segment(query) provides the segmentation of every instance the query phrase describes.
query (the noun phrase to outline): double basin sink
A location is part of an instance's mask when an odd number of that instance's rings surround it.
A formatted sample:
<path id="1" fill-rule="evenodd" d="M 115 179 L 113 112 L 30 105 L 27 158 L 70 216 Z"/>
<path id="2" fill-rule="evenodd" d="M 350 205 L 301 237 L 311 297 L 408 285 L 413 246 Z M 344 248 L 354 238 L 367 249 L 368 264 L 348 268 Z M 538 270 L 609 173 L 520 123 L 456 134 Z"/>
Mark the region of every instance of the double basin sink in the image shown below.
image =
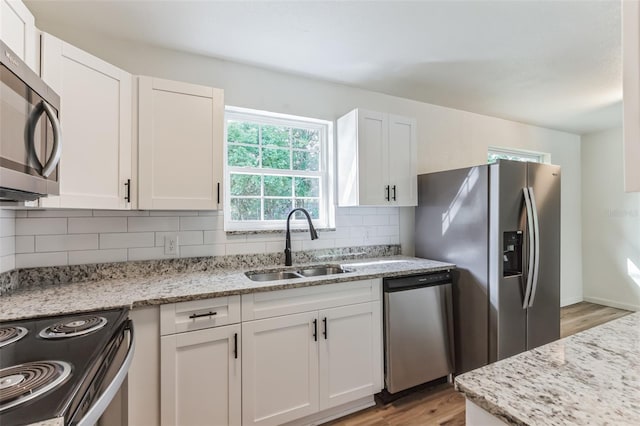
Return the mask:
<path id="1" fill-rule="evenodd" d="M 348 273 L 353 271 L 344 268 L 340 265 L 322 265 L 320 266 L 310 266 L 294 270 L 290 268 L 280 270 L 260 271 L 246 272 L 245 275 L 251 280 L 260 282 L 292 279 Z"/>

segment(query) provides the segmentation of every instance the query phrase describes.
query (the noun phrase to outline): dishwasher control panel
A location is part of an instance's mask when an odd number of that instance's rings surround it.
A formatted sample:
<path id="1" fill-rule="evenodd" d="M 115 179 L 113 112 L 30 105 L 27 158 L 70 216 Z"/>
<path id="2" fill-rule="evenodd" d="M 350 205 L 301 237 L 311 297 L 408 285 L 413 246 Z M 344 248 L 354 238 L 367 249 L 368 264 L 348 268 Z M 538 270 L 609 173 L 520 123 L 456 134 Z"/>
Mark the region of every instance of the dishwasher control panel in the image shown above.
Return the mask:
<path id="1" fill-rule="evenodd" d="M 411 276 L 405 276 L 397 278 L 388 278 L 384 279 L 383 291 L 386 292 L 400 291 L 412 288 L 444 284 L 452 282 L 452 275 L 450 271 L 446 270 L 427 274 Z"/>

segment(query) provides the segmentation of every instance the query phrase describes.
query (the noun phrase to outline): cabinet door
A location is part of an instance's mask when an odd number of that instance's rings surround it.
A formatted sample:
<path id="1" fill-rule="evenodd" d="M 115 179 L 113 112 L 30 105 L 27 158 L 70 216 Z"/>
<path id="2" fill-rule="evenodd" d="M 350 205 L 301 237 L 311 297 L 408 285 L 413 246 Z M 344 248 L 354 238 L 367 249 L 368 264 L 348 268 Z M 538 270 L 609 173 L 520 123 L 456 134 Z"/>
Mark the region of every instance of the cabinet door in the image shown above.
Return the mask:
<path id="1" fill-rule="evenodd" d="M 389 114 L 389 145 L 388 149 L 389 155 L 389 183 L 391 187 L 391 203 L 400 206 L 417 206 L 417 154 L 416 123 L 415 119 L 398 116 Z"/>
<path id="2" fill-rule="evenodd" d="M 42 39 L 42 78 L 61 96 L 60 117 L 63 135 L 60 169 L 60 196 L 41 199 L 41 207 L 54 207 L 109 209 L 128 209 L 132 205 L 125 199 L 128 189 L 126 184 L 131 180 L 132 132 L 131 122 L 132 100 L 131 78 L 130 74 L 48 34 L 43 34 Z"/>
<path id="3" fill-rule="evenodd" d="M 278 425 L 314 413 L 318 411 L 318 344 L 313 333 L 320 331 L 316 328 L 318 311 L 310 312 L 242 323 L 243 347 L 242 363 L 243 367 L 242 400 L 243 425 Z"/>
<path id="4" fill-rule="evenodd" d="M 358 142 L 359 192 L 359 205 L 385 205 L 390 202 L 386 199 L 387 189 L 389 184 L 388 165 L 388 121 L 387 114 L 358 109 Z"/>
<path id="5" fill-rule="evenodd" d="M 0 0 L 0 39 L 33 70 L 37 72 L 36 30 L 33 16 L 25 5 L 20 0 Z"/>
<path id="6" fill-rule="evenodd" d="M 379 301 L 323 310 L 319 312 L 320 325 L 320 409 L 322 410 L 340 405 L 378 392 L 382 387 L 382 379 L 381 306 Z"/>
<path id="7" fill-rule="evenodd" d="M 148 77 L 139 78 L 139 209 L 217 209 L 221 199 L 222 167 L 223 151 L 222 147 L 224 106 L 223 90 Z"/>
<path id="8" fill-rule="evenodd" d="M 171 335 L 161 337 L 161 422 L 163 426 L 172 425 L 189 426 L 212 425 L 241 425 L 241 367 L 239 355 L 240 347 L 240 325 L 227 326 Z"/>

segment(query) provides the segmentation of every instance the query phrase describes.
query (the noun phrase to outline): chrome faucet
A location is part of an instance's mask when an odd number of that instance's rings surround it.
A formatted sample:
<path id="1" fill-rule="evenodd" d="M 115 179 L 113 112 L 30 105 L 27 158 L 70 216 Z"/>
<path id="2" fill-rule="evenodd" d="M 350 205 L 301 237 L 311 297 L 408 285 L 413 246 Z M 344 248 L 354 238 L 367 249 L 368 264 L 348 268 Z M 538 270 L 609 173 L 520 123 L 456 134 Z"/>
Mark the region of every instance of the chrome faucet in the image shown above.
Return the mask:
<path id="1" fill-rule="evenodd" d="M 291 210 L 287 218 L 286 230 L 285 251 L 284 249 L 285 257 L 285 266 L 292 266 L 291 245 L 290 224 L 290 220 L 293 214 L 297 211 L 301 211 L 306 216 L 308 223 L 311 240 L 318 239 L 318 235 L 312 223 L 311 217 L 307 211 L 303 208 L 296 208 Z"/>

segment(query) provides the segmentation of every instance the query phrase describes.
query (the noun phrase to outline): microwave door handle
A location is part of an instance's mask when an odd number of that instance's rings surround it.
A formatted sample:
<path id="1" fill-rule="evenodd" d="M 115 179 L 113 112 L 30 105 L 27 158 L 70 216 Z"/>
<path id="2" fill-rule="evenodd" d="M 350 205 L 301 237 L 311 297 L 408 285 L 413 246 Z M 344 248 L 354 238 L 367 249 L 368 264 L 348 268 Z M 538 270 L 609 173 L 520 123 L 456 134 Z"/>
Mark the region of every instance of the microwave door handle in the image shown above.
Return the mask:
<path id="1" fill-rule="evenodd" d="M 40 104 L 42 104 L 45 112 L 52 124 L 53 132 L 53 144 L 52 153 L 50 157 L 47 161 L 42 170 L 41 175 L 46 178 L 54 171 L 60 160 L 62 148 L 61 133 L 61 128 L 60 123 L 53 109 L 44 101 Z"/>
<path id="2" fill-rule="evenodd" d="M 538 214 L 536 202 L 534 193 L 533 188 L 529 187 L 530 198 L 532 207 L 533 217 L 533 224 L 534 226 L 533 231 L 535 243 L 534 256 L 534 262 L 532 284 L 532 289 L 528 307 L 532 307 L 536 295 L 539 277 L 540 249 L 540 238 Z"/>
<path id="3" fill-rule="evenodd" d="M 34 108 L 27 122 L 27 125 L 25 129 L 25 138 L 27 142 L 27 147 L 29 160 L 29 164 L 40 173 L 43 171 L 43 166 L 36 152 L 35 141 L 35 134 L 36 126 L 41 116 L 45 111 L 43 106 L 44 102 L 39 102 Z"/>
<path id="4" fill-rule="evenodd" d="M 525 187 L 523 190 L 526 210 L 527 224 L 527 234 L 529 245 L 528 255 L 529 253 L 529 259 L 527 267 L 526 288 L 522 308 L 526 310 L 529 305 L 529 301 L 531 294 L 532 284 L 533 278 L 535 242 L 534 239 L 534 230 L 533 218 L 534 216 L 530 196 L 529 188 Z"/>
<path id="5" fill-rule="evenodd" d="M 127 353 L 124 360 L 115 376 L 100 396 L 89 409 L 82 419 L 80 419 L 76 426 L 92 426 L 96 424 L 115 396 L 120 388 L 128 372 L 135 350 L 135 341 L 134 336 L 133 323 L 129 319 L 128 331 L 129 329 L 129 345 Z"/>

